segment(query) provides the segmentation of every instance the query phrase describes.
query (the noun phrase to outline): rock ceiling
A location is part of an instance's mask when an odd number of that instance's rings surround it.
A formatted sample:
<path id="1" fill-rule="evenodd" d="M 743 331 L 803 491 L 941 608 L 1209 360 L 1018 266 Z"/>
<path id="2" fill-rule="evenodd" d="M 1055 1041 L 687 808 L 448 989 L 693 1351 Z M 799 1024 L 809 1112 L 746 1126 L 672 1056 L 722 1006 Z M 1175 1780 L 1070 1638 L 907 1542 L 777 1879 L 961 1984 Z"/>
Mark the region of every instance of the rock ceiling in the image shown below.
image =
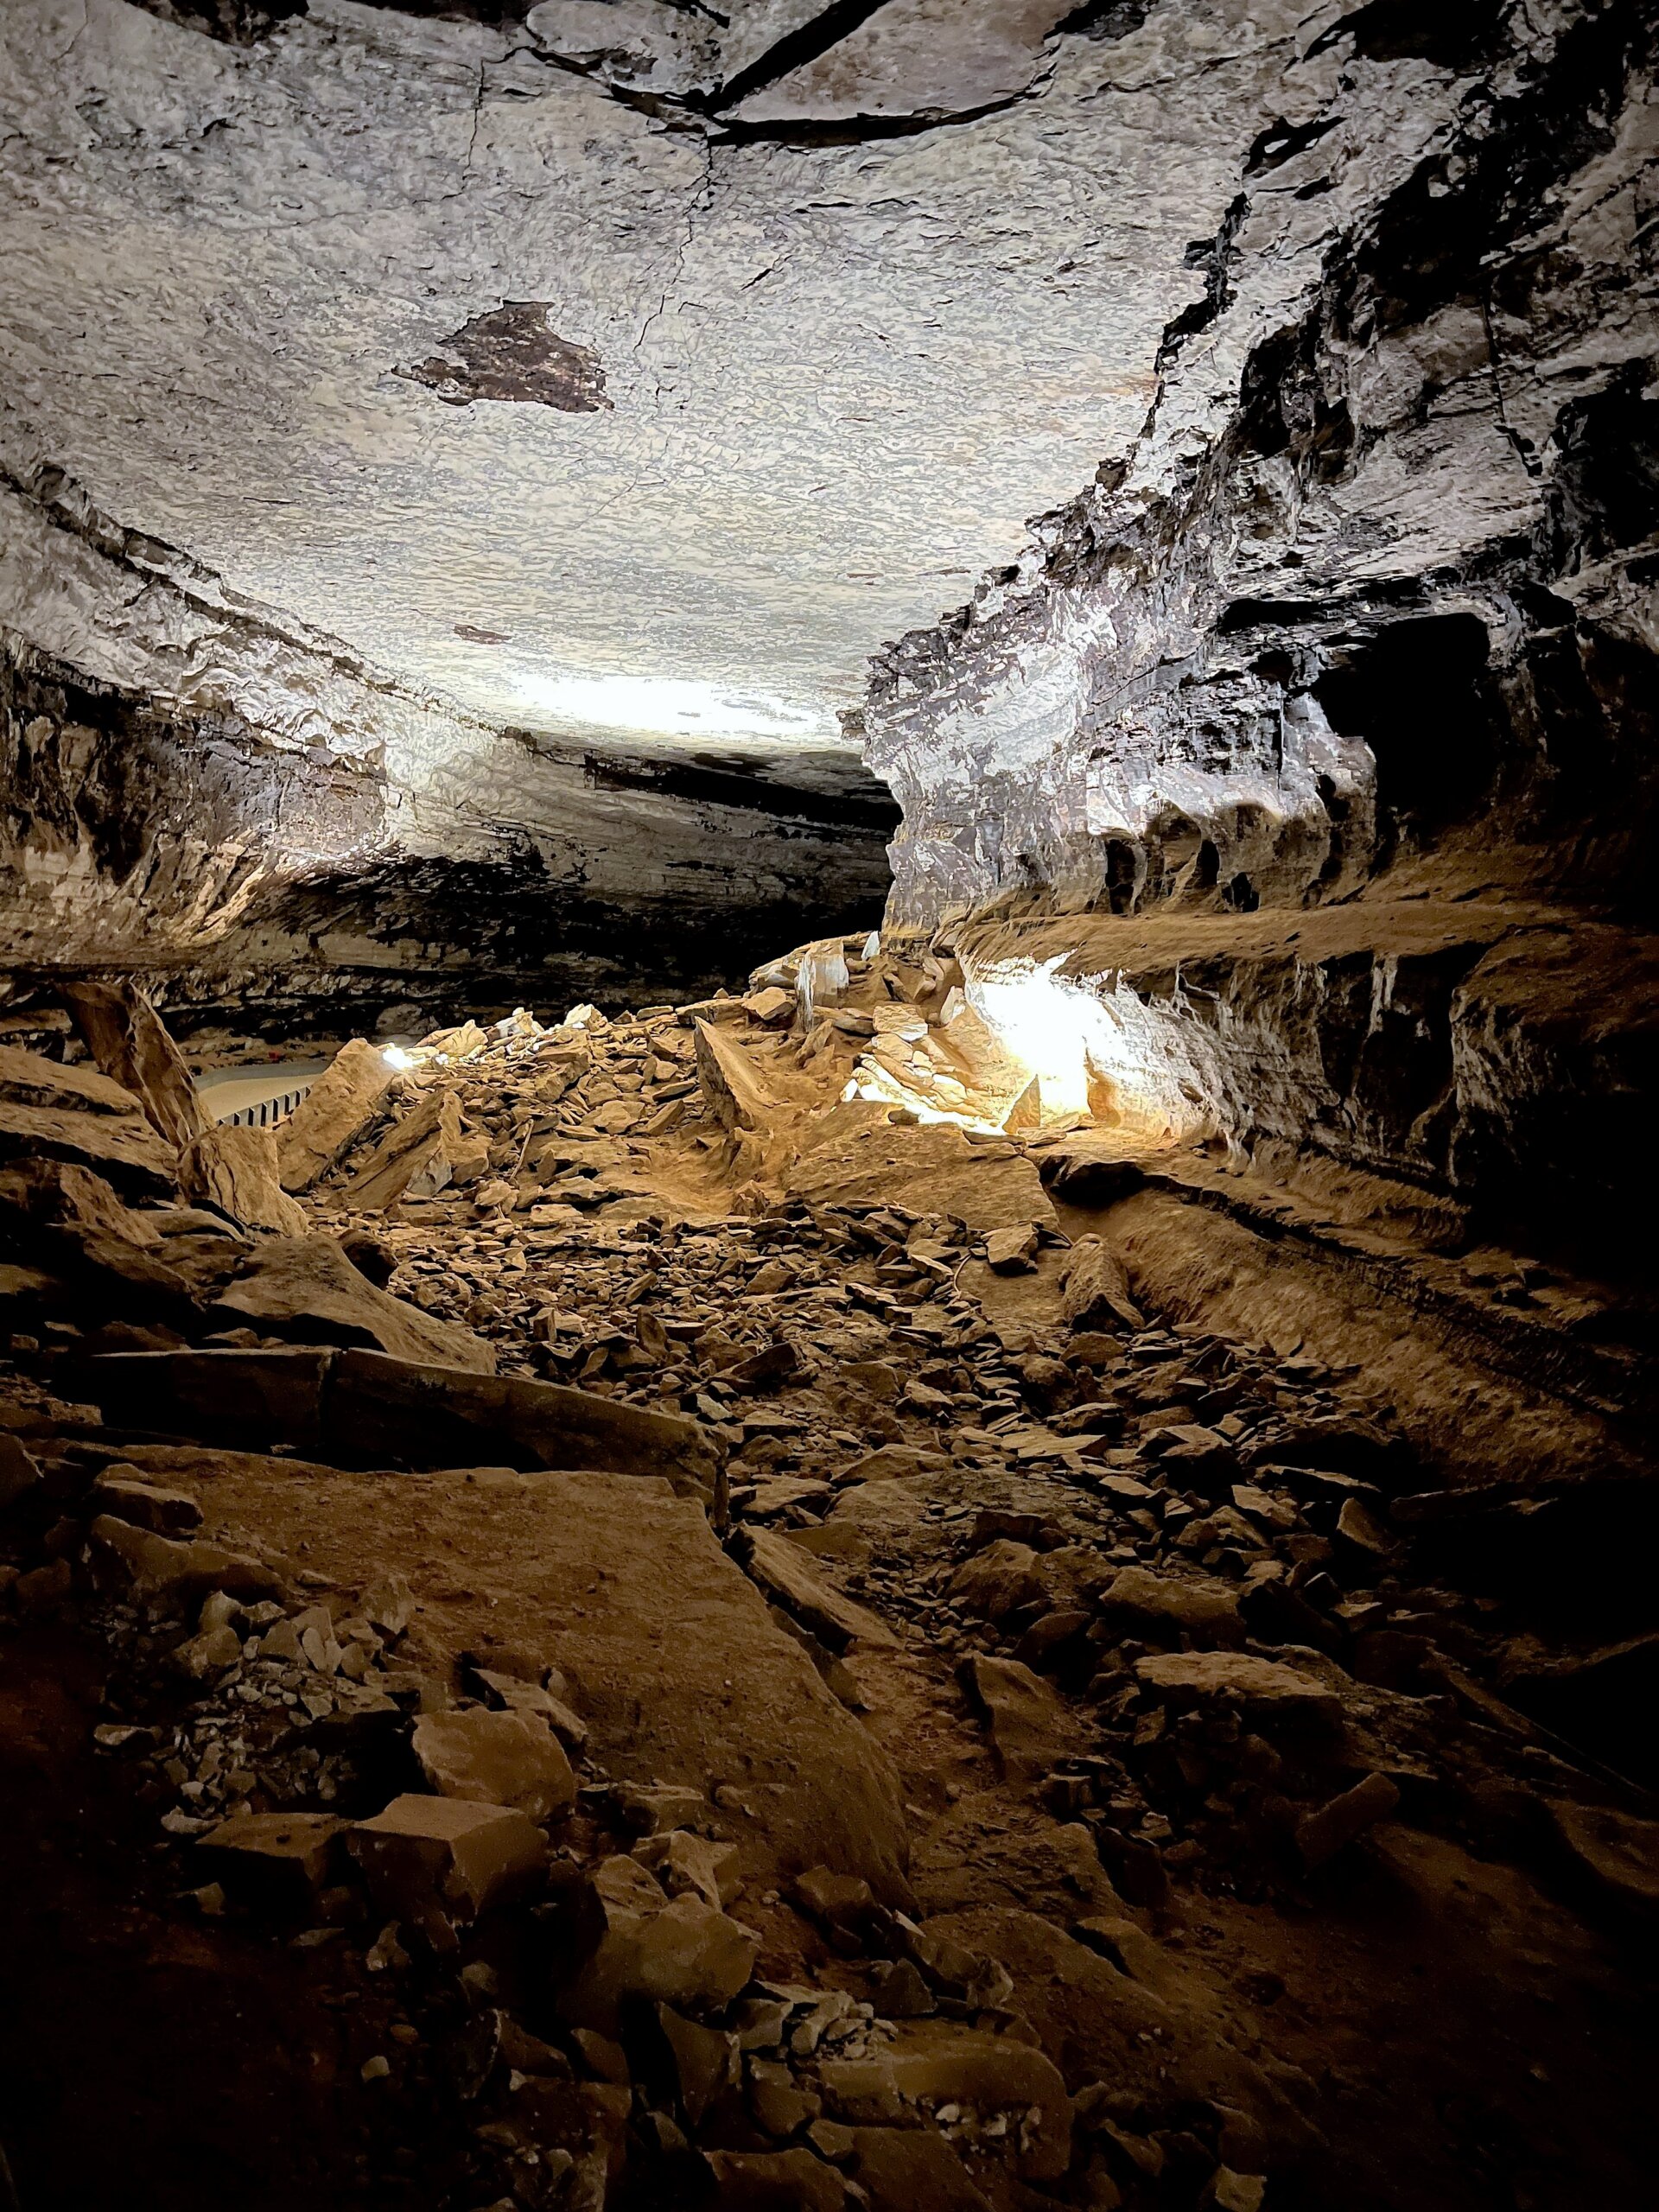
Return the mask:
<path id="1" fill-rule="evenodd" d="M 873 651 L 965 599 L 982 574 L 1018 556 L 1029 518 L 1073 496 L 1145 421 L 1166 326 L 1205 296 L 1206 249 L 1236 197 L 1252 144 L 1318 111 L 1337 65 L 1318 35 L 1341 9 L 1175 0 L 1065 9 L 1055 0 L 738 0 L 728 18 L 644 0 L 544 0 L 521 22 L 454 21 L 329 0 L 262 22 L 231 0 L 10 0 L 0 21 L 0 321 L 8 465 L 61 469 L 100 513 L 180 550 L 234 597 L 341 641 L 365 666 L 480 721 L 591 740 L 644 733 L 833 779 Z"/>

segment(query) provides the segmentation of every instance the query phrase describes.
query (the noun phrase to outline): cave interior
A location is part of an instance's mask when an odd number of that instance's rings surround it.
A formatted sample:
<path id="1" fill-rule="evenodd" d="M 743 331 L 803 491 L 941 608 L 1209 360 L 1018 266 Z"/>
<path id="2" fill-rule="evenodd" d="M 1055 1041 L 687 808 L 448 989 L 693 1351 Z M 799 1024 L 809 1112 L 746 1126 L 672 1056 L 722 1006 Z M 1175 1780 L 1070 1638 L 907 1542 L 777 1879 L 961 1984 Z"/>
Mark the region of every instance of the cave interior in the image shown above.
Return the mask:
<path id="1" fill-rule="evenodd" d="M 1649 2205 L 1659 1843 L 1658 1306 L 1659 367 L 1653 0 L 7 0 L 0 13 L 0 2212 L 1635 2212 Z"/>

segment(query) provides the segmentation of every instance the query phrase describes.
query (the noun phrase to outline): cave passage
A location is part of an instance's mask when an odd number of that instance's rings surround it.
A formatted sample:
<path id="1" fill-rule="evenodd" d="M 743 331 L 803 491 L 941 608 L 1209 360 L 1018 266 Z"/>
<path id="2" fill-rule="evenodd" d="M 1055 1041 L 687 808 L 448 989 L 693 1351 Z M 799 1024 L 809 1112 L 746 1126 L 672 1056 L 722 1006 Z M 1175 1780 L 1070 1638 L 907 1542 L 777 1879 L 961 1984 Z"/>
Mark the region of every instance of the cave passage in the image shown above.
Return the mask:
<path id="1" fill-rule="evenodd" d="M 1656 799 L 1654 10 L 1643 0 L 10 0 L 0 12 L 0 2212 L 1648 2212 L 1659 1891 Z"/>

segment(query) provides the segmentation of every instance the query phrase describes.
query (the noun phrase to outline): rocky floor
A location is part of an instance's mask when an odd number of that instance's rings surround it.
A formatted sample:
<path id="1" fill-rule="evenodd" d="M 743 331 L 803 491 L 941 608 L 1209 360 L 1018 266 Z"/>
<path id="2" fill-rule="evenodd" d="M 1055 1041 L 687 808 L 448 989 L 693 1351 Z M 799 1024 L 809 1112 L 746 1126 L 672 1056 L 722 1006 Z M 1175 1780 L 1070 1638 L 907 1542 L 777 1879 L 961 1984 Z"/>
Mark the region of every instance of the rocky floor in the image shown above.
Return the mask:
<path id="1" fill-rule="evenodd" d="M 1649 2202 L 1655 1757 L 1639 1369 L 1594 1365 L 1601 1294 L 1465 1238 L 1465 1258 L 1284 1184 L 1269 1265 L 1243 1185 L 1198 1157 L 1141 1158 L 1110 1130 L 936 1107 L 985 1103 L 1003 1072 L 962 1033 L 947 975 L 842 949 L 782 965 L 742 1000 L 443 1032 L 400 1058 L 349 1045 L 281 1135 L 211 1128 L 174 1046 L 141 1000 L 99 986 L 68 997 L 86 1054 L 0 1046 L 6 1361 L 0 1368 L 0 1754 L 10 1783 L 0 1910 L 11 1996 L 0 2012 L 0 2133 L 22 2206 L 829 2207 L 1611 2208 Z M 1516 1459 L 1472 1467 L 1453 1432 L 1469 1398 L 1510 1411 Z M 1211 1285 L 1180 1241 L 1233 1255 Z"/>

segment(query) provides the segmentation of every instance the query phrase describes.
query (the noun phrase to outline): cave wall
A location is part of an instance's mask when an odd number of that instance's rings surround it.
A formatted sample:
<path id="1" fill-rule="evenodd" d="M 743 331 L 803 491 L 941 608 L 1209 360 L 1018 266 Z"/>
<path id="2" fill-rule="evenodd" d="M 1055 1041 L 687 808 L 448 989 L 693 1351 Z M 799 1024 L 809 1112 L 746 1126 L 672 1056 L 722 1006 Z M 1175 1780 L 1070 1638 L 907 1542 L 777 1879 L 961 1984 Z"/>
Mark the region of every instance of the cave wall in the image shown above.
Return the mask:
<path id="1" fill-rule="evenodd" d="M 355 1026 L 398 1010 L 404 1026 L 523 1001 L 542 1009 L 589 996 L 611 1003 L 731 983 L 782 942 L 876 921 L 887 881 L 882 838 L 893 810 L 879 786 L 860 777 L 765 774 L 620 747 L 605 753 L 489 726 L 378 676 L 331 639 L 239 601 L 184 556 L 99 516 L 74 484 L 38 457 L 14 452 L 0 486 L 0 964 L 13 998 L 89 967 L 138 974 L 181 1020 L 229 1009 L 256 1027 Z"/>
<path id="2" fill-rule="evenodd" d="M 1193 244 L 1207 291 L 1165 334 L 1157 397 L 1139 441 L 955 614 L 883 650 L 861 719 L 868 758 L 902 803 L 889 925 L 947 932 L 971 962 L 1040 959 L 1152 1009 L 1163 1056 L 1183 1070 L 1186 1135 L 1286 1136 L 1514 1211 L 1574 1215 L 1635 1167 L 1625 1150 L 1652 1102 L 1653 1039 L 1640 988 L 1652 975 L 1656 492 L 1659 478 L 1650 219 L 1643 181 L 1655 17 L 1637 4 L 1434 10 L 1400 3 L 1360 8 L 1315 35 L 1286 71 L 1283 119 L 1240 155 L 1240 191 L 1215 238 Z"/>

